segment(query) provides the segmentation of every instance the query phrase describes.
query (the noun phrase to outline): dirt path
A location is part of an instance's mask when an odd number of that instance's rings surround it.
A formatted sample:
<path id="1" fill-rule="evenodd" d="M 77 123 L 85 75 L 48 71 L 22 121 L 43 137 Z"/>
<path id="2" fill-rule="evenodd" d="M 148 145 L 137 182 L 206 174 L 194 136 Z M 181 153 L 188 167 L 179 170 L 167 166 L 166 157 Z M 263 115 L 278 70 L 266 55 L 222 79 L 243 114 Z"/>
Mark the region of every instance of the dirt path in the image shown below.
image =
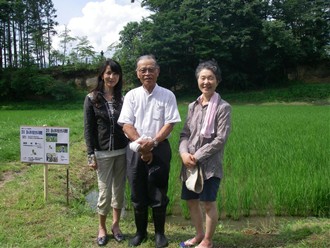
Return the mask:
<path id="1" fill-rule="evenodd" d="M 9 181 L 13 180 L 15 172 L 11 171 L 6 171 L 8 172 L 4 172 L 1 177 L 0 180 L 0 188 L 1 188 Z"/>
<path id="2" fill-rule="evenodd" d="M 27 167 L 21 166 L 23 167 L 14 170 L 10 170 L 0 173 L 0 188 L 4 187 L 4 186 L 6 183 L 11 181 L 18 175 L 25 172 L 27 169 Z"/>

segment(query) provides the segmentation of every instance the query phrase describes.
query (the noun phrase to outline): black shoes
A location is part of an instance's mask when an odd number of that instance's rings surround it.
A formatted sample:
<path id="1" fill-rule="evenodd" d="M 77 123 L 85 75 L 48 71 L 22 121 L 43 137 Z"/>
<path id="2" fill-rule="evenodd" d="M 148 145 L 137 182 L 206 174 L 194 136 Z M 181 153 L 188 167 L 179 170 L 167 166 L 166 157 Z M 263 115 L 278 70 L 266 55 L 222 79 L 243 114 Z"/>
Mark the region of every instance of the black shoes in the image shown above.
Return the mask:
<path id="1" fill-rule="evenodd" d="M 147 233 L 143 234 L 145 235 L 139 233 L 135 233 L 137 234 L 130 240 L 129 245 L 131 247 L 139 246 L 139 245 L 147 239 Z"/>
<path id="2" fill-rule="evenodd" d="M 168 246 L 168 241 L 164 234 L 158 233 L 156 233 L 155 236 L 155 240 L 156 248 L 163 248 Z"/>
<path id="3" fill-rule="evenodd" d="M 108 240 L 108 235 L 104 235 L 106 236 L 99 237 L 97 238 L 97 242 L 98 246 L 105 246 L 108 242 L 109 238 Z"/>
<path id="4" fill-rule="evenodd" d="M 155 247 L 158 248 L 163 248 L 168 246 L 168 241 L 165 235 L 164 234 L 156 233 L 155 236 Z M 130 240 L 129 245 L 131 247 L 135 247 L 141 245 L 141 243 L 142 243 L 147 240 L 147 233 L 144 235 L 138 233 Z"/>

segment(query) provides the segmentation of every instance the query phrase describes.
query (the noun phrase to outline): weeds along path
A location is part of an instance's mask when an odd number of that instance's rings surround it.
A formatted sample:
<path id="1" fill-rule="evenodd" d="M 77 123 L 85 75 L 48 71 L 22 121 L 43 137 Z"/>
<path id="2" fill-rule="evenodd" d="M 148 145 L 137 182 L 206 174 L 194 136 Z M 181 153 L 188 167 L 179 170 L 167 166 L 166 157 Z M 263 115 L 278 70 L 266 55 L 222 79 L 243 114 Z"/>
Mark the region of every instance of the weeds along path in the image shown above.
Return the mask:
<path id="1" fill-rule="evenodd" d="M 23 165 L 22 166 L 19 170 L 11 170 L 5 171 L 1 173 L 0 174 L 0 189 L 3 188 L 6 183 L 12 181 L 18 175 L 26 172 L 27 168 L 27 166 Z"/>
<path id="2" fill-rule="evenodd" d="M 12 180 L 14 176 L 14 172 L 12 171 L 6 171 L 8 172 L 4 172 L 1 177 L 0 180 L 0 188 L 2 188 L 7 182 Z"/>

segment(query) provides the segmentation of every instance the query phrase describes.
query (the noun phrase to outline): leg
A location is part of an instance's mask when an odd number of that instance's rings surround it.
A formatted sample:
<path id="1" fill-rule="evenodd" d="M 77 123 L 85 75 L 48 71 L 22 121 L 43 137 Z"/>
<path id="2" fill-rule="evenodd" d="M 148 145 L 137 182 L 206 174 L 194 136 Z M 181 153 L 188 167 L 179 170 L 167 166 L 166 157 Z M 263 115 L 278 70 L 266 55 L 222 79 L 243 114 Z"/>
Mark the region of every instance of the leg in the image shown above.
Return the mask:
<path id="1" fill-rule="evenodd" d="M 194 244 L 198 243 L 204 238 L 203 219 L 203 215 L 202 210 L 200 205 L 200 201 L 197 199 L 193 199 L 191 200 L 187 200 L 187 203 L 189 208 L 191 219 L 196 231 L 196 233 L 195 237 L 190 240 L 190 243 Z"/>
<path id="2" fill-rule="evenodd" d="M 96 152 L 96 156 L 98 167 L 97 172 L 98 182 L 99 194 L 97 206 L 97 210 L 99 215 L 99 230 L 98 235 L 97 242 L 99 246 L 103 246 L 107 244 L 108 240 L 107 230 L 106 226 L 106 222 L 107 216 L 111 208 L 110 203 L 111 205 L 111 188 L 112 180 L 111 176 L 112 170 L 112 166 L 111 159 L 107 158 L 100 158 Z"/>
<path id="3" fill-rule="evenodd" d="M 159 166 L 159 169 L 155 177 L 148 180 L 148 187 L 150 203 L 153 213 L 153 219 L 155 230 L 155 247 L 158 248 L 168 247 L 168 241 L 165 234 L 166 209 L 169 200 L 167 196 L 169 174 L 170 166 L 171 152 L 170 147 L 168 141 L 164 141 L 159 144 L 158 147 L 153 150 L 153 163 L 149 166 Z"/>
<path id="4" fill-rule="evenodd" d="M 120 224 L 119 226 L 121 216 L 122 208 L 124 208 L 125 202 L 125 197 L 126 175 L 126 155 L 124 154 L 116 157 L 115 156 L 115 160 L 113 172 L 112 195 L 112 200 L 111 204 L 112 208 L 112 214 L 113 218 L 112 222 L 112 226 L 111 230 L 114 236 L 115 240 L 119 242 L 125 239 L 120 229 Z"/>
<path id="5" fill-rule="evenodd" d="M 156 207 L 152 208 L 153 212 L 153 218 L 155 230 L 155 238 L 156 248 L 160 248 L 167 247 L 168 245 L 168 241 L 165 235 L 165 228 L 166 210 L 166 206 L 162 206 L 164 207 Z"/>
<path id="6" fill-rule="evenodd" d="M 106 219 L 107 217 L 108 216 L 99 214 L 99 228 L 97 240 L 97 244 L 100 246 L 105 246 L 107 243 L 108 242 L 108 238 L 106 226 Z"/>
<path id="7" fill-rule="evenodd" d="M 121 213 L 121 209 L 113 208 L 113 219 L 112 226 L 111 230 L 115 240 L 118 242 L 120 242 L 124 240 L 125 238 L 120 229 L 119 225 Z"/>
<path id="8" fill-rule="evenodd" d="M 135 224 L 136 228 L 136 233 L 134 237 L 129 241 L 129 246 L 138 246 L 147 239 L 148 212 L 148 197 L 146 193 L 147 187 L 147 177 L 148 175 L 145 169 L 144 163 L 140 158 L 140 154 L 127 149 L 127 164 L 129 165 L 127 168 L 127 175 L 131 190 L 131 199 L 134 209 Z"/>
<path id="9" fill-rule="evenodd" d="M 218 214 L 216 202 L 205 202 L 206 223 L 206 230 L 204 238 L 197 248 L 208 248 L 213 247 L 213 243 L 212 240 L 216 227 L 218 220 Z"/>
<path id="10" fill-rule="evenodd" d="M 138 209 L 134 209 L 135 223 L 137 231 L 134 237 L 130 240 L 129 245 L 130 246 L 138 246 L 147 239 L 147 235 L 148 215 L 148 208 L 146 207 L 144 208 Z"/>
<path id="11" fill-rule="evenodd" d="M 201 242 L 204 237 L 203 222 L 203 214 L 202 209 L 200 205 L 200 195 L 192 191 L 188 190 L 184 182 L 183 181 L 182 186 L 181 199 L 186 201 L 188 206 L 192 224 L 195 228 L 196 232 L 194 237 L 185 241 L 180 243 L 180 247 L 192 247 L 196 245 L 200 242 Z"/>
<path id="12" fill-rule="evenodd" d="M 204 203 L 205 211 L 206 219 L 205 217 L 206 231 L 205 236 L 204 238 L 197 248 L 209 248 L 213 247 L 213 243 L 212 240 L 216 227 L 218 220 L 219 215 L 218 214 L 216 199 L 220 184 L 220 178 L 212 177 L 209 179 L 204 181 L 204 188 L 202 193 L 200 197 L 200 200 Z"/>
<path id="13" fill-rule="evenodd" d="M 107 217 L 108 216 L 104 215 L 99 214 L 99 230 L 98 237 L 102 237 L 107 235 L 106 221 Z"/>
<path id="14" fill-rule="evenodd" d="M 121 209 L 113 208 L 112 215 L 113 215 L 112 226 L 112 230 L 116 233 L 118 233 L 120 230 L 119 225 L 121 213 Z"/>

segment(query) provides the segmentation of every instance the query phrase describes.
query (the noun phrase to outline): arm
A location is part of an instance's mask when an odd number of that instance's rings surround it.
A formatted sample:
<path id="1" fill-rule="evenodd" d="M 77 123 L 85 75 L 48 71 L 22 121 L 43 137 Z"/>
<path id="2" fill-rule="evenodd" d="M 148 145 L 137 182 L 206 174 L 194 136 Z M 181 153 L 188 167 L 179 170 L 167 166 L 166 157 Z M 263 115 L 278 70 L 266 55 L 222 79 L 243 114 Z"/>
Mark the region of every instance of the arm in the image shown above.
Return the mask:
<path id="1" fill-rule="evenodd" d="M 97 169 L 97 166 L 96 161 L 94 155 L 95 142 L 95 137 L 97 137 L 96 130 L 96 124 L 95 115 L 91 101 L 90 99 L 87 95 L 84 102 L 84 134 L 86 146 L 87 147 L 88 165 L 92 169 Z"/>
<path id="2" fill-rule="evenodd" d="M 141 159 L 149 164 L 152 162 L 153 158 L 151 151 L 153 147 L 153 141 L 150 142 L 147 140 L 140 139 L 137 143 L 141 145 L 138 148 L 138 153 L 139 151 L 141 155 Z M 132 141 L 137 141 L 140 137 L 140 136 L 136 129 L 133 125 L 129 124 L 124 124 L 123 126 L 123 130 L 127 137 Z M 152 146 L 150 146 L 149 142 L 150 144 L 151 142 Z M 144 146 L 143 148 L 142 150 L 142 146 Z"/>
<path id="3" fill-rule="evenodd" d="M 167 125 L 166 123 L 156 135 L 153 139 L 154 141 L 155 139 L 158 143 L 163 141 L 169 136 L 173 129 L 174 125 L 174 123 L 168 123 Z"/>
<path id="4" fill-rule="evenodd" d="M 95 143 L 94 136 L 95 138 L 96 123 L 95 116 L 94 112 L 93 107 L 90 100 L 88 96 L 86 96 L 84 103 L 84 133 L 85 141 L 87 148 L 87 152 L 88 154 L 92 154 L 94 153 Z"/>
<path id="5" fill-rule="evenodd" d="M 169 135 L 173 129 L 174 125 L 174 123 L 168 123 L 167 125 L 166 123 L 156 135 L 153 139 L 147 139 L 140 143 L 141 144 L 140 151 L 140 152 L 144 153 L 149 152 L 159 143 L 165 140 Z"/>
<path id="6" fill-rule="evenodd" d="M 189 153 L 188 148 L 189 136 L 190 138 L 191 134 L 189 126 L 191 115 L 193 105 L 190 105 L 188 108 L 188 112 L 186 120 L 183 128 L 180 134 L 179 148 L 179 152 L 183 163 L 187 168 L 192 168 L 196 166 L 196 161 L 193 155 Z"/>
<path id="7" fill-rule="evenodd" d="M 123 130 L 126 135 L 129 139 L 129 140 L 133 141 L 137 140 L 140 136 L 134 126 L 130 124 L 126 124 L 126 122 L 123 126 Z"/>
<path id="8" fill-rule="evenodd" d="M 152 140 L 148 140 L 148 139 L 140 141 L 139 142 L 141 145 L 140 152 L 147 152 L 151 151 L 154 146 L 154 141 L 158 142 L 157 143 L 161 142 L 166 139 L 173 129 L 174 125 L 173 123 L 168 123 L 170 124 L 165 124 Z M 123 126 L 123 130 L 127 137 L 132 141 L 133 141 L 137 140 L 140 136 L 139 134 L 133 125 L 129 124 L 124 124 Z"/>

